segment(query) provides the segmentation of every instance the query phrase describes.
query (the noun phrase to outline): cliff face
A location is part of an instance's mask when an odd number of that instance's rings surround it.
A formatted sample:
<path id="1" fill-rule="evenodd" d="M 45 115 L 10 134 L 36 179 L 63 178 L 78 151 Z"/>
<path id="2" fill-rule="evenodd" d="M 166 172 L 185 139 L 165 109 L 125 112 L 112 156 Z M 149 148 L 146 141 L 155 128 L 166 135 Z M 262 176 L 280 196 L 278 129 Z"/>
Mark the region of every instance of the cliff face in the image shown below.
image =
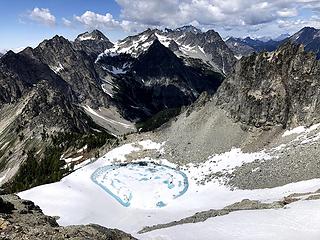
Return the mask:
<path id="1" fill-rule="evenodd" d="M 96 73 L 94 62 L 88 54 L 83 51 L 77 50 L 74 47 L 68 40 L 60 36 L 56 36 L 50 40 L 46 40 L 39 44 L 39 46 L 34 49 L 25 50 L 24 52 L 30 56 L 39 59 L 44 64 L 48 65 L 50 69 L 68 83 L 76 94 L 78 103 L 87 104 L 97 107 L 98 106 L 107 106 L 109 103 L 109 96 L 103 92 L 101 86 L 102 82 L 97 72 Z"/>
<path id="2" fill-rule="evenodd" d="M 319 84 L 320 86 L 320 63 L 316 60 L 316 56 L 312 53 L 305 52 L 303 46 L 290 43 L 286 43 L 274 52 L 255 54 L 249 57 L 242 58 L 237 64 L 233 73 L 226 79 L 217 93 L 216 100 L 218 105 L 227 110 L 234 119 L 241 122 L 252 126 L 261 127 L 280 125 L 284 128 L 298 125 L 311 124 L 320 121 Z"/>

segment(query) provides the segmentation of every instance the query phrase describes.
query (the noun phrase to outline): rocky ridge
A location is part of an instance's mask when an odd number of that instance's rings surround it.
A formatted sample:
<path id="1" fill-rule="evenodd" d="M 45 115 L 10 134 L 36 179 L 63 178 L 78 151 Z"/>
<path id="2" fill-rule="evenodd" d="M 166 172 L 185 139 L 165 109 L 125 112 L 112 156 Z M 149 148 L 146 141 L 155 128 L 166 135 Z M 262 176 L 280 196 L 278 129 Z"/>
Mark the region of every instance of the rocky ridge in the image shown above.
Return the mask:
<path id="1" fill-rule="evenodd" d="M 35 49 L 29 47 L 18 53 L 9 52 L 0 59 L 0 114 L 1 118 L 0 145 L 1 174 L 6 180 L 13 176 L 26 157 L 26 153 L 36 145 L 38 152 L 42 153 L 45 147 L 50 145 L 50 136 L 66 132 L 85 134 L 94 134 L 98 131 L 109 132 L 115 135 L 121 135 L 135 131 L 135 122 L 144 121 L 160 111 L 170 108 L 177 108 L 192 103 L 204 90 L 214 94 L 224 78 L 223 74 L 217 72 L 208 64 L 203 62 L 199 59 L 189 58 L 192 62 L 192 66 L 158 41 L 152 41 L 149 49 L 137 57 L 133 57 L 127 54 L 106 55 L 96 59 L 97 53 L 103 49 L 112 47 L 112 43 L 100 31 L 96 30 L 90 33 L 81 34 L 73 43 L 61 36 L 56 36 L 51 39 L 42 41 Z M 220 46 L 220 36 L 214 32 L 203 36 L 192 28 L 182 29 L 169 33 L 173 35 L 185 34 L 190 35 L 189 41 L 201 41 L 209 44 L 208 48 Z M 154 71 L 145 71 L 144 65 Z M 16 133 L 13 137 L 12 132 Z"/>
<path id="2" fill-rule="evenodd" d="M 173 222 L 151 226 L 144 227 L 143 229 L 139 231 L 140 234 L 160 229 L 167 228 L 183 224 L 196 223 L 203 222 L 210 218 L 213 218 L 230 214 L 230 213 L 238 211 L 249 211 L 258 210 L 275 209 L 279 209 L 289 207 L 291 203 L 299 201 L 305 201 L 316 200 L 320 199 L 319 191 L 312 193 L 295 193 L 285 197 L 282 200 L 269 203 L 264 203 L 259 201 L 246 199 L 227 206 L 222 209 L 212 209 L 205 211 L 201 212 L 197 212 L 197 213 L 189 217 L 184 218 Z"/>
<path id="3" fill-rule="evenodd" d="M 293 44 L 289 42 L 279 47 L 275 52 L 255 54 L 242 59 L 238 62 L 232 75 L 223 83 L 216 96 L 217 103 L 221 108 L 226 109 L 235 120 L 248 125 L 258 127 L 267 127 L 280 125 L 284 128 L 294 127 L 300 125 L 310 125 L 319 122 L 320 119 L 318 99 L 319 79 L 318 79 L 320 68 L 319 62 L 314 54 L 310 52 L 305 52 L 304 46 Z"/>
<path id="4" fill-rule="evenodd" d="M 231 71 L 232 67 L 236 61 L 232 53 L 226 45 L 218 33 L 213 30 L 211 30 L 204 32 L 191 26 L 188 26 L 183 28 L 179 28 L 174 30 L 168 29 L 163 30 L 153 29 L 149 29 L 137 35 L 128 37 L 115 44 L 113 48 L 107 49 L 105 52 L 106 55 L 112 55 L 124 53 L 137 57 L 148 49 L 155 39 L 156 39 L 172 51 L 179 57 L 183 58 L 187 63 L 192 65 L 193 59 L 199 59 L 215 71 L 225 74 L 227 74 Z"/>
<path id="5" fill-rule="evenodd" d="M 47 216 L 43 214 L 40 208 L 30 201 L 20 199 L 17 195 L 2 195 L 0 198 L 0 235 L 1 239 L 33 239 L 37 240 L 48 239 L 76 239 L 81 240 L 81 239 L 122 240 L 131 240 L 135 239 L 130 235 L 115 229 L 108 229 L 101 226 L 92 224 L 88 225 L 61 227 L 59 226 L 54 217 Z"/>

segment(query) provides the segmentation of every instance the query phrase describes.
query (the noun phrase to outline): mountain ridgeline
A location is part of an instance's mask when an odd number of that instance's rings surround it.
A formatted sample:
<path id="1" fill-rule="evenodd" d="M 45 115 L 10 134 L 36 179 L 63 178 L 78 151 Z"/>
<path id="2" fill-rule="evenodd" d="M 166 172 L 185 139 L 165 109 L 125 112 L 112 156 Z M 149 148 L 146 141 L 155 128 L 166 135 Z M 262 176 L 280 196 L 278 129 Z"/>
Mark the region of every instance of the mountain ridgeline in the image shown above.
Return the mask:
<path id="1" fill-rule="evenodd" d="M 204 32 L 191 26 L 170 30 L 148 29 L 141 33 L 113 43 L 98 30 L 81 34 L 72 42 L 59 35 L 44 41 L 34 48 L 29 47 L 18 53 L 8 51 L 0 60 L 0 176 L 4 179 L 0 184 L 6 182 L 18 173 L 20 164 L 27 160 L 31 153 L 35 153 L 34 159 L 45 161 L 48 148 L 56 152 L 70 154 L 87 145 L 88 149 L 88 157 L 99 156 L 99 147 L 106 145 L 115 146 L 118 142 L 118 137 L 137 131 L 136 127 L 143 131 L 152 130 L 179 113 L 181 109 L 197 101 L 197 105 L 206 94 L 215 101 L 213 109 L 223 109 L 231 119 L 248 127 L 267 129 L 277 125 L 286 128 L 304 124 L 310 125 L 320 120 L 318 101 L 319 57 L 319 29 L 305 28 L 289 38 L 283 36 L 274 40 L 230 39 L 225 43 L 216 31 L 211 30 Z M 60 159 L 59 154 L 48 158 L 57 167 Z M 250 55 L 237 61 L 235 57 L 238 53 L 242 55 Z M 58 171 L 57 177 L 67 173 Z M 197 109 L 207 105 L 206 101 L 201 105 Z M 25 186 L 34 186 L 29 181 Z M 37 183 L 43 183 L 42 179 L 37 179 Z M 193 127 L 192 123 L 182 125 Z M 204 115 L 198 119 L 204 119 Z"/>
<path id="2" fill-rule="evenodd" d="M 29 47 L 18 53 L 10 51 L 0 58 L 0 172 L 4 179 L 2 183 L 13 177 L 18 171 L 20 164 L 26 160 L 30 152 L 35 153 L 35 159 L 45 159 L 46 148 L 52 147 L 54 139 L 68 133 L 74 134 L 85 144 L 81 139 L 89 139 L 103 131 L 107 136 L 102 139 L 115 138 L 108 134 L 121 135 L 135 131 L 134 124 L 148 119 L 160 112 L 170 109 L 178 109 L 195 101 L 200 94 L 205 91 L 214 94 L 235 62 L 233 55 L 219 35 L 215 31 L 202 32 L 191 26 L 174 30 L 149 30 L 114 44 L 98 30 L 81 34 L 72 42 L 59 35 L 44 41 L 34 48 Z M 61 152 L 82 146 L 76 143 L 73 147 L 61 141 L 57 146 Z M 123 51 L 123 43 L 128 44 L 130 49 L 140 49 L 139 54 Z M 140 43 L 148 48 L 139 48 L 135 39 L 139 39 Z M 169 44 L 165 41 L 171 36 Z"/>

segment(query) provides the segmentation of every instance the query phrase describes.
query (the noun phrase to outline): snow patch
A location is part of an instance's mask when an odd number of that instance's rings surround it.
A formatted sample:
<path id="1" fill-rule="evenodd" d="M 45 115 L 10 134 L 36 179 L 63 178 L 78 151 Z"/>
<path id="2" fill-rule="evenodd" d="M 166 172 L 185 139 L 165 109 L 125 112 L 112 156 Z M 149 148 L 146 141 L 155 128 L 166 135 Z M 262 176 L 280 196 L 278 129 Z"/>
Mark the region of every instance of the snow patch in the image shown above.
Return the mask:
<path id="1" fill-rule="evenodd" d="M 80 36 L 78 39 L 78 40 L 83 41 L 91 40 L 95 40 L 95 38 L 93 36 L 89 35 L 85 36 Z"/>
<path id="2" fill-rule="evenodd" d="M 300 126 L 293 129 L 289 130 L 287 130 L 285 131 L 282 136 L 283 137 L 289 136 L 293 134 L 300 134 L 306 131 L 306 128 L 304 126 Z"/>
<path id="3" fill-rule="evenodd" d="M 135 129 L 129 124 L 127 124 L 113 120 L 114 119 L 107 118 L 103 116 L 102 116 L 99 114 L 89 106 L 83 106 L 84 109 L 90 113 L 110 123 L 124 127 L 130 129 Z"/>
<path id="4" fill-rule="evenodd" d="M 52 66 L 50 67 L 52 71 L 54 71 L 57 75 L 60 71 L 64 70 L 64 68 L 60 62 L 59 61 L 58 66 Z"/>
<path id="5" fill-rule="evenodd" d="M 320 219 L 319 208 L 320 210 L 320 201 L 300 201 L 289 205 L 291 206 L 283 209 L 257 210 L 233 212 L 228 215 L 211 218 L 203 222 L 178 225 L 173 227 L 161 229 L 144 234 L 138 235 L 139 239 L 146 240 L 179 240 L 181 239 L 196 240 L 200 239 L 205 240 L 213 239 L 226 240 L 268 240 L 273 239 L 282 240 L 286 240 L 290 239 L 295 240 L 305 239 L 312 240 L 318 240 L 320 235 L 320 230 L 318 226 Z"/>
<path id="6" fill-rule="evenodd" d="M 263 151 L 254 153 L 243 153 L 240 148 L 234 148 L 227 152 L 221 154 L 215 155 L 209 158 L 206 162 L 198 164 L 188 164 L 187 167 L 189 174 L 188 174 L 191 179 L 196 179 L 197 181 L 209 174 L 220 172 L 226 172 L 231 173 L 235 168 L 244 164 L 244 163 L 248 163 L 252 162 L 256 160 L 269 160 L 273 157 Z"/>

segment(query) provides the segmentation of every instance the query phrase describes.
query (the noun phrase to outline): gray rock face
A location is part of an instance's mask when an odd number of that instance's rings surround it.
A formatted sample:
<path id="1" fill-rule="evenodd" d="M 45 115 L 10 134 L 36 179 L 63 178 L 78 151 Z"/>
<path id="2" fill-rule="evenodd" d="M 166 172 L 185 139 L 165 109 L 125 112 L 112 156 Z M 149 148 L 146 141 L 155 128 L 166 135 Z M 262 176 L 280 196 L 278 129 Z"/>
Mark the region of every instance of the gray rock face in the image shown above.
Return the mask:
<path id="1" fill-rule="evenodd" d="M 107 106 L 109 103 L 109 96 L 103 92 L 101 86 L 102 82 L 98 74 L 95 69 L 94 61 L 93 61 L 86 52 L 76 50 L 68 40 L 60 36 L 56 36 L 50 40 L 46 40 L 34 49 L 30 49 L 23 51 L 32 57 L 39 59 L 43 63 L 47 65 L 59 76 L 71 86 L 72 90 L 76 93 L 78 102 L 84 104 L 88 104 L 92 106 Z"/>
<path id="2" fill-rule="evenodd" d="M 320 120 L 319 91 L 319 80 L 320 66 L 314 54 L 305 52 L 303 46 L 289 43 L 286 43 L 276 51 L 269 53 L 255 54 L 249 57 L 242 58 L 237 64 L 233 73 L 222 85 L 217 94 L 217 104 L 228 111 L 233 118 L 248 125 L 259 127 L 264 127 L 280 125 L 284 128 L 299 125 L 311 124 Z"/>
<path id="3" fill-rule="evenodd" d="M 4 206 L 10 205 L 10 211 L 5 212 L 0 211 L 0 238 L 9 240 L 18 239 L 33 239 L 37 240 L 54 239 L 72 239 L 83 240 L 87 239 L 116 240 L 135 240 L 132 236 L 116 229 L 110 229 L 97 225 L 85 225 L 64 227 L 60 227 L 54 218 L 49 216 L 44 215 L 39 207 L 35 206 L 33 202 L 20 199 L 20 198 L 14 195 L 4 195 L 0 197 L 0 209 Z M 14 209 L 11 209 L 13 205 Z"/>
<path id="4" fill-rule="evenodd" d="M 88 128 L 86 123 L 82 118 L 80 111 L 72 103 L 76 100 L 76 95 L 65 81 L 54 73 L 48 66 L 40 62 L 38 59 L 32 58 L 24 52 L 17 54 L 10 52 L 0 61 L 0 80 L 1 84 L 0 103 L 0 109 L 7 104 L 11 104 L 11 106 L 18 105 L 27 98 L 28 99 L 20 113 L 16 118 L 16 126 L 20 125 L 19 122 L 27 127 L 31 130 L 36 126 L 43 125 L 49 128 L 54 127 L 67 130 L 84 130 Z"/>
<path id="5" fill-rule="evenodd" d="M 236 64 L 234 72 L 226 78 L 214 96 L 203 99 L 199 98 L 194 104 L 172 121 L 170 125 L 157 133 L 161 141 L 166 141 L 166 158 L 181 164 L 192 162 L 203 161 L 214 154 L 219 154 L 229 151 L 233 147 L 240 148 L 244 151 L 255 152 L 265 148 L 279 136 L 281 137 L 284 128 L 292 128 L 298 126 L 306 126 L 320 122 L 319 101 L 319 63 L 313 53 L 304 52 L 303 46 L 287 43 L 274 52 L 255 54 L 248 57 L 244 57 Z M 288 164 L 288 168 L 292 168 L 288 161 L 288 157 L 284 154 L 282 165 Z M 280 160 L 274 159 L 274 165 L 278 164 Z M 267 180 L 269 175 L 263 175 Z"/>
<path id="6" fill-rule="evenodd" d="M 46 134 L 52 135 L 61 132 L 90 132 L 92 127 L 96 126 L 92 121 L 77 105 L 77 95 L 72 89 L 69 84 L 60 77 L 45 64 L 38 59 L 28 54 L 27 50 L 17 54 L 10 52 L 0 59 L 0 146 L 1 144 L 0 159 L 1 164 L 0 173 L 6 173 L 6 180 L 12 177 L 16 172 L 20 164 L 26 157 L 26 153 L 34 147 L 41 151 L 50 144 L 50 139 L 43 139 Z"/>

